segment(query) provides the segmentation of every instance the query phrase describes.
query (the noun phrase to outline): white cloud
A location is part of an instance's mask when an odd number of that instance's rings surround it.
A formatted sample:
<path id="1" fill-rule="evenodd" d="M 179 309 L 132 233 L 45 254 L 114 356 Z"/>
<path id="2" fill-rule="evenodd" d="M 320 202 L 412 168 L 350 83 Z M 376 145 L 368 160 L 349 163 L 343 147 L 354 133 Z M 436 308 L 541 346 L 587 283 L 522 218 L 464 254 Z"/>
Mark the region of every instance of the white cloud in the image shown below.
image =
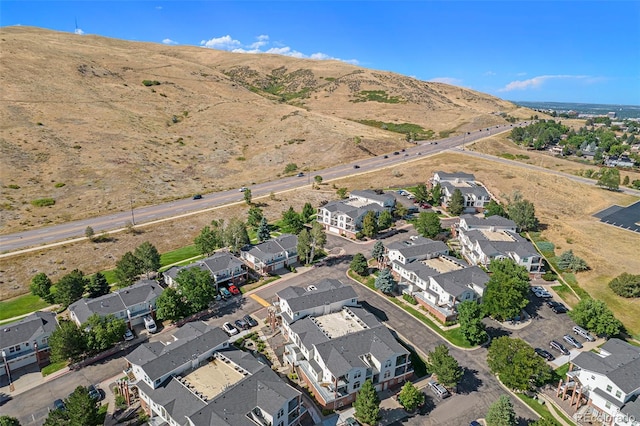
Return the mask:
<path id="1" fill-rule="evenodd" d="M 200 43 L 201 45 L 209 48 L 227 50 L 231 50 L 242 46 L 242 44 L 239 40 L 232 39 L 230 35 L 225 35 L 225 36 L 209 39 L 211 40 L 202 40 Z"/>
<path id="2" fill-rule="evenodd" d="M 432 82 L 443 83 L 451 85 L 459 86 L 462 84 L 462 80 L 456 78 L 450 77 L 437 77 L 435 78 L 429 79 L 428 81 Z"/>
<path id="3" fill-rule="evenodd" d="M 76 28 L 74 32 L 75 34 L 79 35 L 83 35 L 84 33 L 84 31 L 82 29 L 78 28 Z"/>
<path id="4" fill-rule="evenodd" d="M 543 76 L 538 76 L 525 80 L 516 80 L 509 83 L 504 87 L 498 90 L 500 92 L 507 92 L 515 90 L 522 90 L 535 89 L 540 87 L 547 82 L 554 80 L 580 80 L 588 83 L 592 83 L 598 80 L 588 76 L 580 75 L 541 75 Z"/>
<path id="5" fill-rule="evenodd" d="M 267 35 L 260 35 L 256 38 L 257 40 L 253 43 L 248 46 L 252 49 L 258 49 L 268 44 L 269 42 L 269 36 Z"/>
<path id="6" fill-rule="evenodd" d="M 171 45 L 175 45 L 179 43 L 169 38 L 166 38 L 162 40 L 162 43 L 164 44 Z"/>

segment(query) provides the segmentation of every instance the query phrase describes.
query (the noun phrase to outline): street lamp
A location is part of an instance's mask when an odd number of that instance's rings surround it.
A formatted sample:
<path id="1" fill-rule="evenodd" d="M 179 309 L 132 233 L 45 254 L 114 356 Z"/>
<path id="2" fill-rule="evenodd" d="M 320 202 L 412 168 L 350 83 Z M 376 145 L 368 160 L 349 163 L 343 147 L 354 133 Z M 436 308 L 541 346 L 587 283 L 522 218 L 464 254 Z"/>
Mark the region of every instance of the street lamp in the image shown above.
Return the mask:
<path id="1" fill-rule="evenodd" d="M 9 382 L 9 386 L 10 390 L 13 390 L 14 389 L 11 378 L 10 369 L 7 362 L 6 357 L 6 352 L 3 350 L 2 349 L 1 355 L 2 355 L 6 371 L 8 376 Z"/>

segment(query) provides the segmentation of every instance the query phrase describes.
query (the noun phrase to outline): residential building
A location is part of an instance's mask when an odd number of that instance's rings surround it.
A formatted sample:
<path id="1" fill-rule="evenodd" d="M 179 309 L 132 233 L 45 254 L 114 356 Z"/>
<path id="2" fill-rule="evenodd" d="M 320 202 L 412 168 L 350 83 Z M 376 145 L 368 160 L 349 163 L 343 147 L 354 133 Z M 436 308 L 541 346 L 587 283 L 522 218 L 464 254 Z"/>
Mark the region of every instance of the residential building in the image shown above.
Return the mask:
<path id="1" fill-rule="evenodd" d="M 250 267 L 260 274 L 265 275 L 275 271 L 297 263 L 298 259 L 297 247 L 298 239 L 296 235 L 286 234 L 280 236 L 242 250 L 241 257 Z"/>
<path id="2" fill-rule="evenodd" d="M 387 259 L 392 272 L 402 286 L 407 286 L 405 292 L 413 296 L 422 306 L 443 323 L 457 319 L 456 305 L 460 302 L 467 301 L 474 301 L 481 302 L 489 276 L 477 266 L 470 266 L 465 261 L 449 256 L 449 247 L 441 241 L 436 241 L 421 237 L 414 237 L 406 241 L 392 243 L 385 247 Z"/>
<path id="3" fill-rule="evenodd" d="M 492 259 L 500 259 L 509 258 L 519 265 L 524 266 L 530 273 L 540 273 L 543 269 L 543 260 L 532 243 L 516 232 L 516 224 L 512 220 L 497 216 L 482 218 L 470 215 L 462 215 L 456 231 L 461 248 L 461 253 L 470 263 L 482 265 L 488 267 Z"/>
<path id="4" fill-rule="evenodd" d="M 368 190 L 362 191 L 351 191 L 349 199 L 345 200 L 330 202 L 318 208 L 316 220 L 323 225 L 324 229 L 332 233 L 345 236 L 351 238 L 355 238 L 357 233 L 362 229 L 362 223 L 365 216 L 368 212 L 372 211 L 377 215 L 383 211 L 391 211 L 395 204 L 395 199 L 392 195 L 386 194 L 380 194 L 374 191 Z"/>
<path id="5" fill-rule="evenodd" d="M 55 313 L 42 311 L 38 311 L 20 320 L 2 325 L 0 333 L 0 375 L 11 374 L 13 370 L 36 363 L 40 366 L 48 365 L 49 361 L 49 347 L 48 340 L 50 335 L 58 326 Z"/>
<path id="6" fill-rule="evenodd" d="M 442 189 L 443 199 L 442 204 L 446 207 L 448 207 L 451 197 L 456 189 L 460 190 L 464 199 L 465 212 L 479 212 L 483 211 L 485 206 L 491 201 L 491 196 L 485 187 L 480 183 L 475 180 L 475 176 L 471 174 L 459 172 L 453 173 L 448 173 L 439 171 L 435 172 L 429 183 L 430 188 L 439 183 Z"/>
<path id="7" fill-rule="evenodd" d="M 605 165 L 609 167 L 635 167 L 635 161 L 624 154 L 619 156 L 609 156 L 605 161 Z"/>
<path id="8" fill-rule="evenodd" d="M 640 425 L 640 348 L 613 337 L 600 347 L 599 353 L 588 351 L 581 352 L 571 361 L 565 386 L 579 392 L 588 399 L 587 408 L 596 418 L 603 420 L 602 424 L 622 426 Z"/>
<path id="9" fill-rule="evenodd" d="M 84 298 L 72 303 L 69 307 L 70 318 L 79 326 L 86 322 L 91 315 L 96 314 L 100 316 L 105 316 L 111 314 L 117 318 L 125 320 L 128 324 L 129 328 L 143 323 L 143 318 L 147 315 L 154 315 L 156 302 L 157 298 L 162 294 L 163 289 L 156 281 L 143 279 L 137 282 L 132 285 L 93 299 Z"/>
<path id="10" fill-rule="evenodd" d="M 221 328 L 211 328 L 201 321 L 185 325 L 174 334 L 175 341 L 168 344 L 157 342 L 141 345 L 125 357 L 128 363 L 129 386 L 137 387 L 143 409 L 152 417 L 151 424 L 201 426 L 288 426 L 297 424 L 306 409 L 301 402 L 301 393 L 286 383 L 268 366 L 249 353 L 233 348 L 229 343 L 229 337 Z"/>
<path id="11" fill-rule="evenodd" d="M 181 270 L 193 268 L 199 268 L 207 272 L 213 277 L 216 288 L 225 284 L 234 284 L 238 285 L 244 283 L 248 277 L 246 266 L 242 261 L 227 251 L 221 251 L 211 256 L 188 265 L 179 267 L 175 266 L 162 273 L 166 284 L 172 287 L 177 286 L 176 277 Z"/>
<path id="12" fill-rule="evenodd" d="M 321 406 L 328 409 L 335 409 L 352 403 L 365 380 L 370 379 L 378 392 L 402 383 L 414 373 L 409 358 L 409 353 L 394 337 L 389 330 L 372 315 L 357 305 L 357 297 L 354 290 L 337 280 L 324 280 L 310 286 L 303 294 L 298 287 L 290 287 L 277 294 L 282 316 L 282 331 L 289 344 L 285 345 L 284 362 L 292 367 L 305 382 Z"/>

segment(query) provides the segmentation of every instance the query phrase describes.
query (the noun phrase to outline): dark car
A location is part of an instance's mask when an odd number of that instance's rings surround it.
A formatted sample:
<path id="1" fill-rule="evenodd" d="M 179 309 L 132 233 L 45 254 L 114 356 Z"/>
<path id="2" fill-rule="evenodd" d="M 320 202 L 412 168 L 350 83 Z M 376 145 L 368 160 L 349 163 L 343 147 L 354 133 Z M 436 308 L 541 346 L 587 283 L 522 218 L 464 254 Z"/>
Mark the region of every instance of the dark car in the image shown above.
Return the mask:
<path id="1" fill-rule="evenodd" d="M 551 341 L 550 342 L 550 347 L 560 352 L 564 355 L 569 355 L 570 353 L 562 344 L 554 340 L 553 340 Z"/>
<path id="2" fill-rule="evenodd" d="M 66 411 L 66 407 L 62 399 L 56 399 L 53 404 L 54 405 L 54 409 L 62 411 Z"/>
<path id="3" fill-rule="evenodd" d="M 559 314 L 568 312 L 568 310 L 565 305 L 559 302 L 553 301 L 548 301 L 547 304 L 551 309 L 554 313 Z"/>
<path id="4" fill-rule="evenodd" d="M 89 396 L 93 399 L 97 401 L 100 401 L 102 398 L 102 394 L 99 389 L 95 386 L 93 385 L 89 385 L 87 389 L 88 389 L 89 393 Z"/>
<path id="5" fill-rule="evenodd" d="M 398 153 L 397 151 L 392 154 L 394 155 L 399 155 L 399 151 Z"/>
<path id="6" fill-rule="evenodd" d="M 249 315 L 245 315 L 243 318 L 243 319 L 250 327 L 254 327 L 258 325 L 258 323 L 254 318 Z"/>
<path id="7" fill-rule="evenodd" d="M 201 194 L 197 194 L 193 196 L 193 200 L 198 200 L 203 198 Z"/>
<path id="8" fill-rule="evenodd" d="M 303 177 L 304 175 L 304 173 L 300 172 L 297 174 L 297 177 Z"/>
<path id="9" fill-rule="evenodd" d="M 555 358 L 551 353 L 541 348 L 535 348 L 535 352 L 540 356 L 549 361 L 553 361 Z"/>
<path id="10" fill-rule="evenodd" d="M 385 159 L 388 158 L 388 155 L 384 155 L 383 159 L 384 157 Z"/>
<path id="11" fill-rule="evenodd" d="M 250 328 L 249 324 L 243 320 L 241 319 L 239 319 L 235 321 L 234 324 L 239 330 L 246 330 Z"/>
<path id="12" fill-rule="evenodd" d="M 354 169 L 358 169 L 361 167 L 358 165 L 354 165 L 353 167 Z"/>

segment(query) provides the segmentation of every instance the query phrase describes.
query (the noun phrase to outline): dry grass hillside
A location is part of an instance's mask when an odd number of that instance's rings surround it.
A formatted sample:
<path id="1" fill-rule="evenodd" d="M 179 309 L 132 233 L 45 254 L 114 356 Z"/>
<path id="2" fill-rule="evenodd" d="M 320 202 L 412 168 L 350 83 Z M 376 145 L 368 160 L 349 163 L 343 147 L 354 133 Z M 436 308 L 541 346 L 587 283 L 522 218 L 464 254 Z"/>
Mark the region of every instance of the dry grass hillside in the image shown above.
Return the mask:
<path id="1" fill-rule="evenodd" d="M 406 144 L 403 134 L 382 129 L 409 122 L 426 135 L 469 130 L 504 122 L 497 110 L 527 119 L 531 113 L 508 102 L 480 93 L 439 83 L 429 83 L 396 74 L 365 69 L 337 61 L 313 61 L 280 56 L 237 54 L 190 46 L 171 46 L 78 35 L 26 27 L 5 27 L 0 29 L 0 84 L 2 88 L 0 106 L 0 232 L 4 233 L 128 209 L 131 198 L 137 206 L 269 180 L 282 173 L 286 164 L 295 163 L 302 169 L 315 169 L 397 149 Z M 35 207 L 31 202 L 45 197 L 56 201 L 50 207 Z M 361 119 L 379 122 L 374 125 L 360 124 Z"/>

